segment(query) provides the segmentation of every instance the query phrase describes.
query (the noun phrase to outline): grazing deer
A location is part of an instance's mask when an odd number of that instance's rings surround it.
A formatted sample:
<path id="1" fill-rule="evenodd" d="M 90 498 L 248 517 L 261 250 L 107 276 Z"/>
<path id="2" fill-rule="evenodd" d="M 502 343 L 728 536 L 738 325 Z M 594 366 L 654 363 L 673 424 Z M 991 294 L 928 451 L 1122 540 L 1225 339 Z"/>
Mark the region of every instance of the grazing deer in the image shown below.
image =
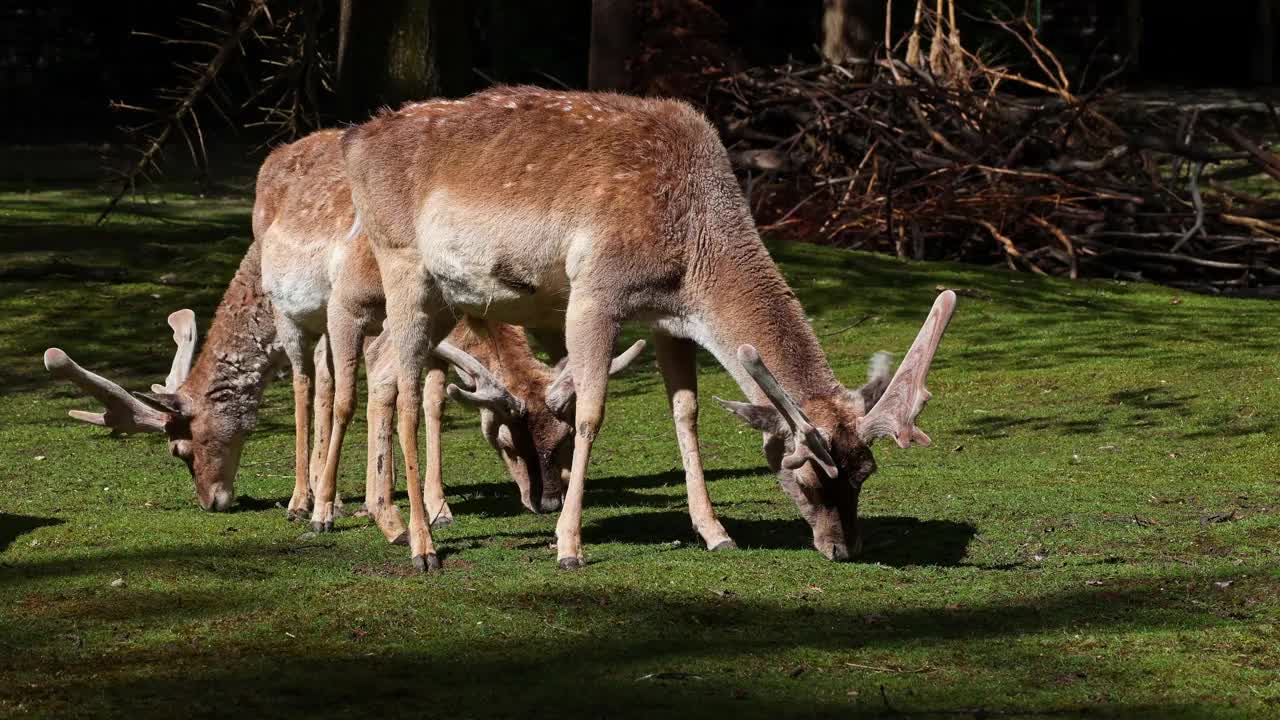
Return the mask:
<path id="1" fill-rule="evenodd" d="M 954 292 L 941 293 L 910 350 L 875 404 L 873 389 L 847 390 L 835 377 L 801 307 L 762 244 L 717 133 L 702 115 L 686 103 L 601 93 L 557 92 L 527 87 L 497 87 L 458 100 L 412 103 L 344 131 L 342 146 L 359 222 L 368 233 L 386 291 L 386 323 L 399 356 L 397 424 L 405 455 L 415 451 L 420 379 L 435 345 L 450 333 L 456 312 L 564 333 L 568 356 L 565 372 L 576 387 L 575 434 L 570 479 L 556 530 L 558 565 L 566 569 L 582 567 L 581 508 L 592 444 L 602 423 L 610 358 L 621 321 L 642 320 L 651 325 L 685 467 L 689 508 L 694 527 L 710 549 L 736 547 L 712 509 L 704 480 L 697 439 L 695 342 L 708 349 L 736 380 L 751 402 L 725 405 L 763 434 L 768 462 L 812 529 L 815 547 L 829 559 L 842 560 L 858 549 L 857 503 L 862 485 L 875 468 L 869 444 L 888 435 L 902 447 L 930 442 L 913 422 L 930 396 L 923 383 L 955 303 Z M 560 405 L 554 384 L 547 404 Z M 415 557 L 425 550 L 410 537 Z"/>
<path id="2" fill-rule="evenodd" d="M 366 476 L 367 508 L 390 541 L 404 540 L 404 527 L 392 500 L 394 462 L 389 448 L 397 362 L 386 337 L 368 338 L 381 325 L 381 281 L 364 235 L 347 236 L 353 216 L 335 131 L 320 132 L 274 151 L 260 169 L 253 220 L 255 238 L 215 315 L 206 344 L 197 358 L 194 314 L 186 309 L 169 316 L 178 348 L 165 386 L 153 386 L 154 394 L 130 394 L 111 382 L 82 369 L 56 348 L 46 351 L 45 365 L 55 376 L 72 381 L 105 403 L 106 413 L 71 412 L 73 417 L 120 432 L 158 431 L 169 434 L 171 452 L 185 461 L 193 476 L 201 506 L 210 511 L 228 510 L 234 499 L 234 479 L 244 438 L 253 426 L 264 387 L 285 356 L 293 365 L 297 443 L 295 489 L 288 508 L 291 518 L 303 514 L 315 487 L 314 529 L 331 528 L 342 437 L 354 411 L 355 375 L 359 349 L 363 345 L 369 380 L 369 465 Z M 470 320 L 455 330 L 456 345 L 442 344 L 437 349 L 475 389 L 450 388 L 451 396 L 482 409 L 482 428 L 519 485 L 523 503 L 532 510 L 553 509 L 559 505 L 559 451 L 569 431 L 558 431 L 541 395 L 554 373 L 536 360 L 518 329 Z M 437 520 L 450 518 L 437 466 L 428 475 L 428 502 Z M 316 418 L 314 455 L 307 455 L 313 393 Z M 409 479 L 411 507 L 425 502 L 412 472 Z M 319 335 L 329 340 L 308 351 Z M 639 353 L 639 346 L 624 359 L 627 363 Z M 443 395 L 443 375 L 434 386 Z M 505 389 L 507 382 L 518 390 L 515 396 Z M 434 430 L 439 433 L 438 401 Z"/>

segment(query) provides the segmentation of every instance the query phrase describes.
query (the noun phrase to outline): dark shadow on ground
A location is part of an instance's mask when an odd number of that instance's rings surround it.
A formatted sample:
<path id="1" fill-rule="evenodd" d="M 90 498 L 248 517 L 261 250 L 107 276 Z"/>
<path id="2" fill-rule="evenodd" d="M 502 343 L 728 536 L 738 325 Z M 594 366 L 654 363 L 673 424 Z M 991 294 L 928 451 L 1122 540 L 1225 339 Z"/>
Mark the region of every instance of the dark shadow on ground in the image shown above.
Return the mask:
<path id="1" fill-rule="evenodd" d="M 977 532 L 974 526 L 967 523 L 896 516 L 870 516 L 862 518 L 864 549 L 853 562 L 874 563 L 896 567 L 917 566 L 957 567 L 966 558 L 968 546 Z M 637 513 L 589 521 L 583 528 L 583 541 L 588 544 L 615 542 L 649 545 L 696 539 L 688 513 L 681 511 Z M 813 552 L 811 528 L 801 519 L 744 519 L 731 517 L 729 509 L 720 516 L 726 530 L 741 548 L 791 550 Z"/>
<path id="2" fill-rule="evenodd" d="M 0 553 L 5 550 L 19 537 L 39 527 L 58 525 L 64 523 L 63 519 L 20 515 L 5 513 L 0 513 Z"/>
<path id="3" fill-rule="evenodd" d="M 961 647 L 965 664 L 975 672 L 993 672 L 1031 689 L 1043 686 L 1046 671 L 1095 670 L 1090 657 L 1045 659 L 1040 645 L 1015 642 L 1028 634 L 1065 632 L 1090 634 L 1207 629 L 1232 623 L 1187 591 L 1160 591 L 1187 586 L 1185 576 L 1146 578 L 974 604 L 942 607 L 859 605 L 843 598 L 801 593 L 769 600 L 712 591 L 618 588 L 551 581 L 508 592 L 485 587 L 430 587 L 431 577 L 353 577 L 413 595 L 416 611 L 431 615 L 463 596 L 476 607 L 501 608 L 508 621 L 549 627 L 512 644 L 500 623 L 490 635 L 474 634 L 472 622 L 439 624 L 405 644 L 406 623 L 327 612 L 313 625 L 293 627 L 294 633 L 229 639 L 221 632 L 203 632 L 183 641 L 103 655 L 100 648 L 75 649 L 77 622 L 186 626 L 266 610 L 285 599 L 259 593 L 253 585 L 277 573 L 333 563 L 334 545 L 316 542 L 282 548 L 244 544 L 113 553 L 108 572 L 210 572 L 231 581 L 219 590 L 127 591 L 127 596 L 101 592 L 69 604 L 41 597 L 25 622 L 0 626 L 0 648 L 24 648 L 22 701 L 38 703 L 74 701 L 77 713 L 92 715 L 171 716 L 175 706 L 189 716 L 213 716 L 231 707 L 250 716 L 349 717 L 356 697 L 361 714 L 380 715 L 428 705 L 451 716 L 541 717 L 694 715 L 712 717 L 892 717 L 874 690 L 887 679 L 844 665 L 862 654 L 925 646 L 948 658 Z M 996 703 L 964 684 L 932 685 L 926 679 L 907 694 L 886 696 L 898 711 L 981 717 L 980 706 L 995 712 L 1100 717 L 1193 717 L 1196 709 L 1179 706 L 1048 706 Z M 851 705 L 848 697 L 813 693 L 808 674 L 794 681 L 795 652 L 818 652 L 816 673 L 868 691 L 869 704 Z M 102 573 L 104 568 L 81 557 L 0 569 L 4 583 L 32 577 Z M 362 637 L 380 652 L 362 652 Z M 0 691 L 12 703 L 17 686 Z M 1210 587 L 1210 575 L 1195 584 Z"/>

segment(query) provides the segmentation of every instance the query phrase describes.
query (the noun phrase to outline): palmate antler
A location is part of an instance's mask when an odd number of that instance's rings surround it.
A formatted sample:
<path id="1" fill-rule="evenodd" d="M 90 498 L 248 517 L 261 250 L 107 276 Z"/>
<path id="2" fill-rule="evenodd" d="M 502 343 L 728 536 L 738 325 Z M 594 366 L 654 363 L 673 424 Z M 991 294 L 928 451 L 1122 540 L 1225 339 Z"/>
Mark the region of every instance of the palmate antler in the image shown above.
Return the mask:
<path id="1" fill-rule="evenodd" d="M 837 478 L 838 470 L 830 454 L 828 441 L 803 412 L 764 364 L 757 350 L 752 345 L 741 345 L 737 352 L 739 361 L 784 419 L 794 439 L 793 449 L 782 461 L 783 467 L 794 470 L 812 461 L 830 478 Z"/>
<path id="2" fill-rule="evenodd" d="M 857 420 L 857 433 L 868 446 L 879 437 L 892 436 L 902 449 L 912 444 L 929 445 L 931 439 L 913 423 L 931 396 L 924 383 L 934 355 L 955 307 L 956 295 L 949 289 L 938 296 L 916 339 L 892 378 L 887 375 L 891 360 L 887 353 L 877 353 L 872 359 L 868 373 L 868 383 L 856 391 L 859 404 L 875 403 L 871 410 Z M 738 359 L 770 402 L 775 414 L 765 406 L 719 400 L 722 405 L 758 429 L 768 432 L 789 433 L 794 439 L 792 450 L 782 461 L 782 467 L 793 470 L 812 462 L 832 479 L 839 472 L 831 458 L 829 440 L 810 420 L 768 369 L 753 346 L 744 344 L 738 348 Z"/>
<path id="3" fill-rule="evenodd" d="M 505 418 L 512 419 L 522 417 L 526 414 L 527 409 L 524 402 L 515 396 L 480 362 L 473 356 L 445 341 L 437 344 L 433 352 L 453 365 L 465 383 L 471 385 L 471 389 L 466 389 L 450 383 L 446 392 L 451 399 L 478 408 L 488 409 Z"/>
<path id="4" fill-rule="evenodd" d="M 166 423 L 174 417 L 171 413 L 130 393 L 112 381 L 84 369 L 59 348 L 49 348 L 44 355 L 45 368 L 56 378 L 70 381 L 103 403 L 107 411 L 100 413 L 77 410 L 68 411 L 71 417 L 90 424 L 109 428 L 115 433 L 164 432 Z M 186 379 L 193 363 L 197 333 L 194 313 L 187 308 L 169 314 L 168 320 L 177 348 L 165 386 L 153 385 L 152 389 L 158 393 L 173 394 Z"/>
<path id="5" fill-rule="evenodd" d="M 900 448 L 908 448 L 912 442 L 925 446 L 930 444 L 930 438 L 913 423 L 932 395 L 924 385 L 932 360 L 955 308 L 956 294 L 948 289 L 939 295 L 916 338 L 878 402 L 858 423 L 858 434 L 868 445 L 878 437 L 892 436 Z"/>
<path id="6" fill-rule="evenodd" d="M 69 410 L 69 415 L 78 420 L 95 425 L 109 428 L 115 433 L 163 432 L 170 416 L 142 402 L 116 384 L 79 366 L 62 349 L 50 348 L 44 354 L 44 366 L 55 378 L 70 381 L 100 401 L 107 408 L 104 413 L 96 413 L 78 410 Z"/>
<path id="7" fill-rule="evenodd" d="M 164 385 L 152 384 L 152 392 L 174 394 L 188 376 L 194 359 L 197 336 L 197 331 L 194 312 L 189 309 L 181 309 L 169 315 L 167 322 L 173 330 L 173 338 L 177 347 L 170 371 Z"/>

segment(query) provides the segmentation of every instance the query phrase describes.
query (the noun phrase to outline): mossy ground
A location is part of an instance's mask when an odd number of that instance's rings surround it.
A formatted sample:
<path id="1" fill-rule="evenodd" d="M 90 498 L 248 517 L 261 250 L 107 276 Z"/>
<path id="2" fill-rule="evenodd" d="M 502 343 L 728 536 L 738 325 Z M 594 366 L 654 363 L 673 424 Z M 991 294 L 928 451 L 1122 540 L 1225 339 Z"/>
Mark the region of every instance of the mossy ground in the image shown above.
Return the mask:
<path id="1" fill-rule="evenodd" d="M 589 566 L 580 573 L 557 572 L 551 549 L 555 517 L 527 515 L 471 415 L 451 405 L 444 445 L 447 489 L 457 523 L 435 534 L 448 570 L 428 577 L 410 574 L 406 549 L 389 546 L 365 519 L 342 518 L 334 535 L 308 536 L 277 507 L 292 490 L 292 408 L 287 381 L 273 384 L 238 478 L 239 511 L 208 515 L 197 508 L 188 474 L 156 437 L 111 438 L 65 416 L 93 403 L 46 376 L 40 353 L 53 345 L 132 389 L 164 377 L 172 348 L 164 317 L 187 305 L 206 323 L 249 240 L 249 199 L 242 191 L 198 198 L 182 186 L 149 204 L 129 203 L 101 228 L 91 225 L 102 199 L 90 184 L 0 184 L 0 716 L 343 716 L 378 713 L 444 717 L 867 716 L 992 714 L 1187 717 L 1280 715 L 1280 410 L 1280 315 L 1269 302 L 1214 299 L 1141 284 L 1094 281 L 1071 283 L 959 265 L 918 263 L 807 246 L 771 248 L 807 310 L 839 376 L 856 385 L 872 350 L 905 351 L 939 286 L 958 289 L 961 301 L 929 381 L 935 397 L 920 421 L 936 445 L 908 451 L 878 444 L 879 470 L 862 493 L 868 546 L 854 564 L 831 564 L 809 548 L 808 529 L 765 468 L 758 437 L 706 402 L 700 427 L 712 497 L 740 552 L 707 553 L 691 535 L 674 435 L 651 351 L 615 380 L 587 491 L 584 533 Z M 362 499 L 364 418 L 351 433 L 340 488 L 349 501 Z M 704 355 L 701 394 L 739 397 L 725 373 Z"/>

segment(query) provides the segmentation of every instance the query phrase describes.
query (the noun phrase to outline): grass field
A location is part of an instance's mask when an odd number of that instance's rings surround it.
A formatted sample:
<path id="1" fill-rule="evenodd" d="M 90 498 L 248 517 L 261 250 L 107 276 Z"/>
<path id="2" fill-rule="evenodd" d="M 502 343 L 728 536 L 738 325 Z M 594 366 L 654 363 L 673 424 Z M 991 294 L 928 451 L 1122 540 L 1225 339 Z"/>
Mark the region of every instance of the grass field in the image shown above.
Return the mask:
<path id="1" fill-rule="evenodd" d="M 712 498 L 741 551 L 709 554 L 695 542 L 686 513 L 678 453 L 651 351 L 614 382 L 587 489 L 584 533 L 588 568 L 573 574 L 554 568 L 554 517 L 527 515 L 471 414 L 449 407 L 444 476 L 457 523 L 435 534 L 447 572 L 426 577 L 410 574 L 406 548 L 388 546 L 367 520 L 345 517 L 334 535 L 311 535 L 277 508 L 292 488 L 292 423 L 288 381 L 273 383 L 238 479 L 239 511 L 214 515 L 199 511 L 187 472 L 155 436 L 116 439 L 67 419 L 66 410 L 93 406 L 44 373 L 40 353 L 51 345 L 135 390 L 164 377 L 172 350 L 165 314 L 190 305 L 205 324 L 249 239 L 249 199 L 241 193 L 202 198 L 171 191 L 162 202 L 130 204 L 102 228 L 90 225 L 102 199 L 89 186 L 44 184 L 38 192 L 10 183 L 0 190 L 0 716 L 415 716 L 457 718 L 550 716 L 1129 717 L 1280 717 L 1280 316 L 1269 302 L 1212 299 L 1134 283 L 1056 281 L 965 266 L 917 263 L 806 246 L 773 247 L 841 377 L 857 385 L 872 350 L 905 351 L 940 285 L 958 290 L 961 300 L 930 377 L 935 397 L 920 422 L 936 445 L 908 451 L 877 444 L 879 470 L 862 492 L 867 548 L 853 564 L 831 564 L 809 547 L 808 528 L 766 470 L 758 436 L 706 401 L 700 422 Z M 363 493 L 363 417 L 351 433 L 340 488 L 349 501 Z M 703 357 L 702 395 L 741 396 L 722 370 Z"/>

